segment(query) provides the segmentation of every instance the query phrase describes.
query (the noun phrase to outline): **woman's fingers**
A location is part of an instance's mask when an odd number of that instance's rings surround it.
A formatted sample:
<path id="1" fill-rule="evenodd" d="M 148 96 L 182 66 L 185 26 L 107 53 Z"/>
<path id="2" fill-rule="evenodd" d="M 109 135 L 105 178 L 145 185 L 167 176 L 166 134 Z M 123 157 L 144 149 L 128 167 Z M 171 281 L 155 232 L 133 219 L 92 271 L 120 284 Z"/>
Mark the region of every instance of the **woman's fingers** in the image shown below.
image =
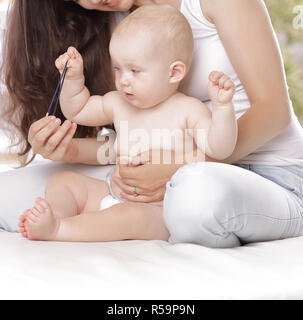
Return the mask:
<path id="1" fill-rule="evenodd" d="M 48 125 L 43 128 L 35 135 L 34 140 L 39 146 L 43 146 L 51 135 L 55 132 L 55 130 L 60 126 L 61 120 L 59 119 L 54 120 L 56 121 L 51 121 Z"/>
<path id="2" fill-rule="evenodd" d="M 47 117 L 41 118 L 40 120 L 36 121 L 31 125 L 29 130 L 28 139 L 28 140 L 30 144 L 36 134 L 42 129 L 50 123 L 55 119 L 57 118 L 53 116 L 49 116 Z"/>
<path id="3" fill-rule="evenodd" d="M 46 155 L 50 155 L 56 149 L 67 133 L 72 126 L 72 123 L 68 120 L 66 120 L 63 124 L 63 125 L 58 128 L 55 132 L 55 133 L 51 135 L 47 142 L 45 146 L 45 153 Z"/>
<path id="4" fill-rule="evenodd" d="M 29 133 L 28 140 L 32 147 L 34 153 L 40 154 L 45 158 L 52 160 L 58 161 L 62 161 L 66 152 L 70 145 L 77 128 L 77 124 L 73 124 L 67 119 L 62 126 L 60 126 L 61 120 L 53 116 L 49 116 L 41 119 L 35 122 L 31 127 Z"/>
<path id="5" fill-rule="evenodd" d="M 130 195 L 134 195 L 134 187 L 135 185 L 133 180 L 131 184 L 125 184 L 119 177 L 115 176 L 114 178 L 113 176 L 113 181 L 118 185 L 123 192 Z M 136 190 L 137 194 L 144 194 L 144 190 L 136 186 Z"/>
<path id="6" fill-rule="evenodd" d="M 31 144 L 34 152 L 36 153 L 40 152 L 39 151 L 44 145 L 47 140 L 52 134 L 60 124 L 61 120 L 59 119 L 54 120 L 56 121 L 51 121 L 44 127 L 33 136 L 31 140 Z"/>
<path id="7" fill-rule="evenodd" d="M 141 170 L 142 166 L 134 167 L 136 166 L 130 166 L 127 164 L 120 164 L 119 167 L 119 172 L 122 177 L 122 178 L 127 179 L 135 179 L 138 177 L 142 176 L 141 174 Z"/>
<path id="8" fill-rule="evenodd" d="M 152 200 L 150 196 L 145 196 L 141 195 L 135 196 L 124 193 L 121 193 L 120 196 L 122 199 L 127 201 L 134 202 L 140 202 L 145 203 L 152 202 L 155 200 Z"/>
<path id="9" fill-rule="evenodd" d="M 57 137 L 56 135 L 55 139 L 59 140 L 57 146 L 54 150 L 48 157 L 52 160 L 59 161 L 63 161 L 65 156 L 68 149 L 71 145 L 71 143 L 77 128 L 77 126 L 74 122 L 67 130 L 65 129 L 61 129 L 63 126 L 56 133 Z"/>
<path id="10" fill-rule="evenodd" d="M 124 165 L 119 165 L 119 173 L 121 177 L 122 182 L 127 185 L 131 186 L 135 186 L 143 191 L 143 193 L 151 193 L 155 191 L 159 186 L 158 184 L 154 184 L 155 180 L 154 176 L 147 179 L 147 175 L 151 175 L 148 169 L 148 164 L 146 165 L 140 165 L 136 167 L 132 166 Z"/>
<path id="11" fill-rule="evenodd" d="M 147 203 L 161 201 L 164 199 L 165 189 L 166 188 L 162 188 L 150 195 L 142 195 L 138 193 L 138 195 L 136 196 L 132 194 L 132 195 L 125 193 L 121 192 L 120 197 L 124 200 L 125 200 L 133 202 L 143 202 Z"/>

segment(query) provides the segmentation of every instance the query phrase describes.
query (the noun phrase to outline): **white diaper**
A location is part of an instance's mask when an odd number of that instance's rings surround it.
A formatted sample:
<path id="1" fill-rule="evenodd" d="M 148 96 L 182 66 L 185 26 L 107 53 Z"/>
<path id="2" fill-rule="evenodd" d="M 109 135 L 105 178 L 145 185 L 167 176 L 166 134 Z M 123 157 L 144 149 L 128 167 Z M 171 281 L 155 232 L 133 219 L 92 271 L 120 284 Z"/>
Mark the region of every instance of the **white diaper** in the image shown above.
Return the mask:
<path id="1" fill-rule="evenodd" d="M 119 198 L 113 193 L 111 183 L 111 178 L 115 167 L 113 167 L 108 173 L 106 176 L 106 181 L 109 187 L 110 193 L 110 194 L 102 199 L 100 203 L 100 210 L 103 210 L 108 208 L 116 204 L 119 204 L 124 202 L 123 200 Z"/>
<path id="2" fill-rule="evenodd" d="M 113 197 L 112 195 L 109 195 L 107 196 L 101 200 L 100 206 L 100 210 L 103 210 L 108 208 L 116 204 L 123 203 L 123 201 Z"/>

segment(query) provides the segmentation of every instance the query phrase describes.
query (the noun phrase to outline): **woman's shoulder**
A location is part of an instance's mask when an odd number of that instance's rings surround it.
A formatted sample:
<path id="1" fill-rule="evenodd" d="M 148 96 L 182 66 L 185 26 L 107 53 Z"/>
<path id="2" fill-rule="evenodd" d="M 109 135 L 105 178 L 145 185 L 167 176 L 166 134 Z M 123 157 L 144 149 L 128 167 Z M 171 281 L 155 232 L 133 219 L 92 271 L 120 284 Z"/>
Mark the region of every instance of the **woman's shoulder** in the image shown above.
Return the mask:
<path id="1" fill-rule="evenodd" d="M 199 0 L 202 11 L 207 20 L 215 25 L 216 19 L 226 18 L 224 19 L 229 18 L 229 12 L 232 13 L 236 12 L 240 14 L 252 14 L 252 11 L 257 10 L 264 10 L 265 6 L 264 1 L 256 0 L 247 1 L 239 0 Z"/>

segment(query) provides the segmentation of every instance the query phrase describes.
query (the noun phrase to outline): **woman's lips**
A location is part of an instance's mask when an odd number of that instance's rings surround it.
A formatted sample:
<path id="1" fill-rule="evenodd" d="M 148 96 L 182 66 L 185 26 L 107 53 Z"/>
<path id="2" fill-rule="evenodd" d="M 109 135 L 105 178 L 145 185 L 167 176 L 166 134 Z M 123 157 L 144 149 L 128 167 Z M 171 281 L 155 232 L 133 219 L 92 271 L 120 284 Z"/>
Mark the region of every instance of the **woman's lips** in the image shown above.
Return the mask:
<path id="1" fill-rule="evenodd" d="M 104 4 L 107 6 L 113 8 L 118 4 L 119 0 L 112 0 L 111 3 L 107 4 Z"/>

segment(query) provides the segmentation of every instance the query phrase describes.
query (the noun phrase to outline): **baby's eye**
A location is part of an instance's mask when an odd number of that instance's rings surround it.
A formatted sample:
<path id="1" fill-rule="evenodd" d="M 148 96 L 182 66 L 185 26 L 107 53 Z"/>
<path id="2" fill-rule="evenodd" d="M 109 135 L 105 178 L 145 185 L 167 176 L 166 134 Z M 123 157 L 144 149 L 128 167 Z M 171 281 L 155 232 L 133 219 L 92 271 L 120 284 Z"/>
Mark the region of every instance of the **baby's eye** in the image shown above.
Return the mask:
<path id="1" fill-rule="evenodd" d="M 116 71 L 119 71 L 121 69 L 118 67 L 114 67 L 115 72 Z"/>
<path id="2" fill-rule="evenodd" d="M 139 73 L 140 71 L 136 69 L 131 69 L 131 72 L 134 73 Z"/>

